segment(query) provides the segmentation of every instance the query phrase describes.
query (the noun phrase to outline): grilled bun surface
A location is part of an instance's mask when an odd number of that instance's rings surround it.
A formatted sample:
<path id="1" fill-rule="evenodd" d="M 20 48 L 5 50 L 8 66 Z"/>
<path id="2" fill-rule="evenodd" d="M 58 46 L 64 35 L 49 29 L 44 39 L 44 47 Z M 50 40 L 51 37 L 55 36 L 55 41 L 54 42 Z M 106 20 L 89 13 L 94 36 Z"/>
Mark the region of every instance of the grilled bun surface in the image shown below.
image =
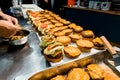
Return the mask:
<path id="1" fill-rule="evenodd" d="M 92 42 L 88 40 L 79 40 L 77 41 L 76 42 L 76 43 L 79 49 L 84 52 L 88 52 L 92 49 L 90 48 L 94 48 L 92 47 L 94 46 Z"/>
<path id="2" fill-rule="evenodd" d="M 67 45 L 71 42 L 71 38 L 70 38 L 67 36 L 58 36 L 60 37 L 56 37 L 56 40 L 61 43 L 63 43 L 63 45 Z"/>
<path id="3" fill-rule="evenodd" d="M 84 30 L 86 31 L 82 31 L 81 35 L 82 35 L 84 39 L 86 39 L 90 40 L 94 38 L 95 36 L 92 30 Z"/>
<path id="4" fill-rule="evenodd" d="M 87 66 L 88 73 L 89 73 L 92 79 L 103 79 L 105 75 L 104 69 L 102 69 L 99 65 L 95 64 L 91 64 Z"/>
<path id="5" fill-rule="evenodd" d="M 64 54 L 69 58 L 74 58 L 78 57 L 81 53 L 81 51 L 76 47 L 70 46 L 68 46 L 64 48 Z"/>
<path id="6" fill-rule="evenodd" d="M 94 44 L 94 48 L 99 49 L 100 50 L 105 49 L 104 43 L 102 41 L 99 37 L 96 37 L 96 38 L 92 40 L 93 44 Z"/>
<path id="7" fill-rule="evenodd" d="M 90 80 L 90 78 L 87 72 L 86 72 L 81 68 L 74 68 L 68 73 L 67 80 Z"/>

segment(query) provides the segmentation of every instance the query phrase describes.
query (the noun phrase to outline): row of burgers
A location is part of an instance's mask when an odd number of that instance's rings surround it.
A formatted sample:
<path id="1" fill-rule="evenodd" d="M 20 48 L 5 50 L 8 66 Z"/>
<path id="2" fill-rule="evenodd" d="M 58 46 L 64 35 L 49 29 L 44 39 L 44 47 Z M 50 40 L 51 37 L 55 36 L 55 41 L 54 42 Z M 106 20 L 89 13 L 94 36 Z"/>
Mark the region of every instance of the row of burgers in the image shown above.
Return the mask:
<path id="1" fill-rule="evenodd" d="M 98 49 L 105 49 L 104 45 L 100 38 L 96 36 L 92 30 L 84 30 L 84 28 L 78 25 L 60 17 L 60 16 L 50 11 L 46 10 L 40 11 L 36 11 L 34 12 L 30 10 L 26 12 L 31 23 L 34 27 L 37 32 L 38 32 L 40 37 L 41 37 L 40 46 L 43 50 L 43 53 L 47 61 L 52 62 L 58 62 L 62 60 L 63 58 L 63 54 L 65 54 L 65 56 L 72 59 L 73 58 L 75 58 L 81 55 L 79 54 L 82 54 L 82 52 L 91 52 L 89 51 L 93 48 Z M 73 44 L 77 46 L 74 46 L 68 44 L 75 43 Z"/>

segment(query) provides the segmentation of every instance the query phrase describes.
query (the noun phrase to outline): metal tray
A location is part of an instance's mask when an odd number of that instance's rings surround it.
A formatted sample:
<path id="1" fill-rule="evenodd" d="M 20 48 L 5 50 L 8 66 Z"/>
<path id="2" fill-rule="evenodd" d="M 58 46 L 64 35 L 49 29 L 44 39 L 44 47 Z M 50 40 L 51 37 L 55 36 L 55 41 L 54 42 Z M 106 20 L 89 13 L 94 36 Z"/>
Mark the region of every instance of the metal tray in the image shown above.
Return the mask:
<path id="1" fill-rule="evenodd" d="M 73 58 L 73 59 L 66 57 L 63 53 L 63 59 L 61 61 L 57 62 L 49 62 L 50 67 L 51 66 L 55 66 L 58 65 L 71 61 L 77 60 L 91 55 L 95 54 L 99 52 L 103 52 L 107 49 L 102 50 L 98 50 L 94 48 L 93 48 L 89 51 L 91 52 L 82 52 L 77 58 Z M 68 45 L 71 46 L 77 47 L 78 46 L 74 43 L 72 42 Z M 40 35 L 36 32 L 36 33 L 38 37 L 39 41 L 41 41 L 41 39 Z M 64 54 L 64 51 L 63 52 Z"/>
<path id="2" fill-rule="evenodd" d="M 102 52 L 88 56 L 77 60 L 67 62 L 61 65 L 51 67 L 46 69 L 39 72 L 37 72 L 33 74 L 33 73 L 22 76 L 19 76 L 14 79 L 17 80 L 48 80 L 53 77 L 59 74 L 63 74 L 67 73 L 70 69 L 77 67 L 79 67 L 83 68 L 87 65 L 93 63 L 95 63 L 101 66 L 103 66 L 101 67 L 105 70 L 109 70 L 117 76 L 120 77 L 120 72 L 109 62 L 112 62 L 113 58 L 112 57 L 109 53 L 110 52 L 104 51 L 106 52 Z M 37 75 L 37 79 L 36 77 Z M 50 74 L 47 74 L 48 73 Z"/>

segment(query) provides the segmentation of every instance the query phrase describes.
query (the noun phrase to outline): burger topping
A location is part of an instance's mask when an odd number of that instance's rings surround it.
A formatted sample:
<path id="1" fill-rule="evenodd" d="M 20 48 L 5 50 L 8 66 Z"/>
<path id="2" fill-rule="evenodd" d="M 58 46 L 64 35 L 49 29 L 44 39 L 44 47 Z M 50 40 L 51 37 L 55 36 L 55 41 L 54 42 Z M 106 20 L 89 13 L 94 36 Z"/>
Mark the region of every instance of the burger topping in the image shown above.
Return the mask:
<path id="1" fill-rule="evenodd" d="M 61 52 L 64 47 L 62 44 L 63 43 L 54 42 L 56 43 L 54 43 L 50 45 L 44 50 L 44 54 L 49 55 L 51 55 L 55 53 L 60 50 Z"/>
<path id="2" fill-rule="evenodd" d="M 55 37 L 52 35 L 45 35 L 47 36 L 42 36 L 42 41 L 40 42 L 40 46 L 43 47 L 45 47 L 50 44 L 54 42 L 55 42 Z"/>

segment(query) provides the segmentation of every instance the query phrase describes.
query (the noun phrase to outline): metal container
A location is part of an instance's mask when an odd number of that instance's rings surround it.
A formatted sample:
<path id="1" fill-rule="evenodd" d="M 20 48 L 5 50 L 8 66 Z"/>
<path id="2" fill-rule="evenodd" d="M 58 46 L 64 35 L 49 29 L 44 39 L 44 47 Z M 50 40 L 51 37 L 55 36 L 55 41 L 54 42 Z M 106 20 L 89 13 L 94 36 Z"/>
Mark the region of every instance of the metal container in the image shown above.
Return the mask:
<path id="1" fill-rule="evenodd" d="M 28 35 L 31 33 L 27 30 L 23 29 L 22 31 L 21 29 L 22 35 L 23 35 L 25 36 L 19 39 L 13 40 L 8 40 L 8 43 L 11 45 L 17 45 L 15 46 L 20 45 L 21 45 L 25 44 L 28 40 Z"/>

